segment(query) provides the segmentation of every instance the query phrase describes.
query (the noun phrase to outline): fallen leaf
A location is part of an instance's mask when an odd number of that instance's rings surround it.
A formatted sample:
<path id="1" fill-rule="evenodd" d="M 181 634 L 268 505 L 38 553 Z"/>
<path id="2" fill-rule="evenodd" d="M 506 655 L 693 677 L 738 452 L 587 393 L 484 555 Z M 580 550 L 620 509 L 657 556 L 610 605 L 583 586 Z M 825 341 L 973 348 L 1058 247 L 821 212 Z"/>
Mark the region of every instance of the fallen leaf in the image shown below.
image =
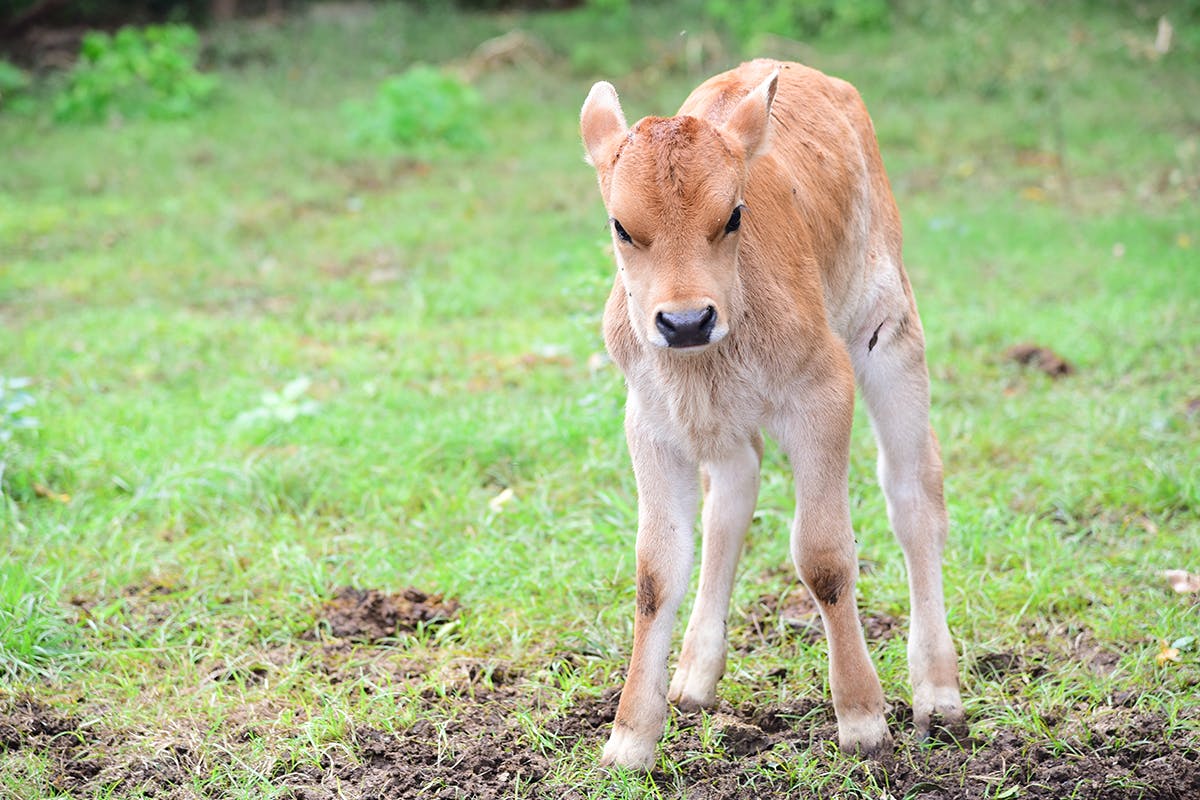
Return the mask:
<path id="1" fill-rule="evenodd" d="M 488 506 L 492 512 L 499 513 L 505 505 L 515 499 L 515 493 L 511 487 L 503 490 L 498 494 L 489 500 Z"/>
<path id="2" fill-rule="evenodd" d="M 377 285 L 395 282 L 404 277 L 404 272 L 400 268 L 394 267 L 372 269 L 369 273 L 367 277 L 368 284 Z"/>
<path id="3" fill-rule="evenodd" d="M 1155 658 L 1158 665 L 1163 666 L 1168 662 L 1179 663 L 1179 649 L 1173 647 L 1165 640 L 1160 640 L 1160 649 Z"/>
<path id="4" fill-rule="evenodd" d="M 1154 49 L 1157 54 L 1164 55 L 1170 51 L 1173 35 L 1173 27 L 1164 15 L 1158 21 Z"/>
<path id="5" fill-rule="evenodd" d="M 49 499 L 64 504 L 69 503 L 71 499 L 70 495 L 66 493 L 59 493 L 39 483 L 35 483 L 33 488 L 36 494 L 41 497 Z"/>
<path id="6" fill-rule="evenodd" d="M 1045 190 L 1039 186 L 1025 186 L 1020 193 L 1022 198 L 1030 202 L 1043 203 L 1047 202 L 1048 196 Z"/>
<path id="7" fill-rule="evenodd" d="M 1172 589 L 1177 593 L 1182 594 L 1196 593 L 1200 591 L 1200 575 L 1190 573 L 1184 570 L 1171 569 L 1173 570 L 1165 570 L 1162 574 L 1167 580 Z"/>

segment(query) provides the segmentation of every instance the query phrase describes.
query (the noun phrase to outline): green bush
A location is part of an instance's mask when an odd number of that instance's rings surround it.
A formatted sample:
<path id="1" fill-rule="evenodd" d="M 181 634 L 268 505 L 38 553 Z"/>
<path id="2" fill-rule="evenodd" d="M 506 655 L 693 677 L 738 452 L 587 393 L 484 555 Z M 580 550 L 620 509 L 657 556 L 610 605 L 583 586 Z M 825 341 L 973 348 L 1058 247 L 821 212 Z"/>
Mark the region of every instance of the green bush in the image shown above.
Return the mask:
<path id="1" fill-rule="evenodd" d="M 7 61 L 0 59 L 0 110 L 9 110 L 18 109 L 28 104 L 29 100 L 27 92 L 31 84 L 30 78 L 24 71 Z"/>
<path id="2" fill-rule="evenodd" d="M 705 11 L 708 17 L 743 45 L 752 45 L 756 37 L 767 33 L 794 39 L 808 38 L 828 33 L 832 34 L 885 29 L 890 27 L 892 13 L 887 0 L 804 0 L 797 2 L 790 0 L 706 0 Z"/>
<path id="3" fill-rule="evenodd" d="M 64 121 L 101 121 L 115 115 L 127 118 L 179 118 L 192 116 L 207 102 L 217 87 L 217 78 L 199 72 L 196 67 L 199 50 L 199 39 L 194 29 L 183 25 L 160 25 L 141 29 L 123 28 L 114 36 L 99 32 L 88 33 L 83 39 L 80 59 L 69 75 L 68 83 L 56 99 L 55 116 Z"/>
<path id="4" fill-rule="evenodd" d="M 420 149 L 440 143 L 456 148 L 473 148 L 483 143 L 479 114 L 482 104 L 478 94 L 474 89 L 453 75 L 426 65 L 417 65 L 399 75 L 386 79 L 379 87 L 373 101 L 368 104 L 350 105 L 348 112 L 354 136 L 359 142 L 399 146 L 408 149 Z"/>

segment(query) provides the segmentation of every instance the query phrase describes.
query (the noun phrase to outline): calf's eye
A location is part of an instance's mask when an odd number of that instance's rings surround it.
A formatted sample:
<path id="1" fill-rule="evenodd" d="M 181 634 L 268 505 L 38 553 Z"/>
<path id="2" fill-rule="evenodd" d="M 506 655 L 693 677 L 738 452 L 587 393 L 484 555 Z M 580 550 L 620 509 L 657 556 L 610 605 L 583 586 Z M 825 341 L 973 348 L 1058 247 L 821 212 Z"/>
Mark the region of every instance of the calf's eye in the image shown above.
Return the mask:
<path id="1" fill-rule="evenodd" d="M 727 235 L 736 231 L 740 228 L 741 218 L 741 212 L 742 206 L 738 205 L 733 211 L 724 229 Z"/>
<path id="2" fill-rule="evenodd" d="M 612 217 L 611 221 L 615 232 L 618 238 L 623 242 L 628 243 L 632 243 L 632 239 L 622 226 L 619 221 Z"/>

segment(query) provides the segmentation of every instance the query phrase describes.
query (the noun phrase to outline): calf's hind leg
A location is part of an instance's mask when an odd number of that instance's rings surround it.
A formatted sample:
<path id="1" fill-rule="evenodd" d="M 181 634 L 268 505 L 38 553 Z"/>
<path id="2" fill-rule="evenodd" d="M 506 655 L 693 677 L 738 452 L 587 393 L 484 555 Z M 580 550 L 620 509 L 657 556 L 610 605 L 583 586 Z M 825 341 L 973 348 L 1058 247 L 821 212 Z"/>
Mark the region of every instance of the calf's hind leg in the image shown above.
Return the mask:
<path id="1" fill-rule="evenodd" d="M 957 736 L 967 732 L 958 683 L 957 656 L 947 623 L 942 574 L 942 555 L 948 532 L 948 518 L 944 499 L 942 466 L 937 439 L 929 424 L 929 382 L 922 329 L 914 308 L 901 317 L 904 322 L 886 321 L 868 342 L 857 343 L 853 351 L 856 372 L 879 448 L 878 475 L 886 498 L 889 520 L 903 550 L 909 577 L 911 616 L 908 656 L 913 694 L 914 724 L 921 735 L 929 735 L 932 728 L 942 726 Z"/>

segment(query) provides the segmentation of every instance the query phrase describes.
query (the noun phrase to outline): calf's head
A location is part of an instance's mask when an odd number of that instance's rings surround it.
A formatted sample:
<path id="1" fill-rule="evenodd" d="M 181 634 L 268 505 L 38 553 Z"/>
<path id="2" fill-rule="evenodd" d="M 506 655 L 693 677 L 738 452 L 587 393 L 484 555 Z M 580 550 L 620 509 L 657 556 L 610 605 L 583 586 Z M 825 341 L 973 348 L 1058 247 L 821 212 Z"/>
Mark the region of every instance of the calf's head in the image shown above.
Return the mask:
<path id="1" fill-rule="evenodd" d="M 771 106 L 777 85 L 777 72 L 739 100 L 720 127 L 694 116 L 647 117 L 628 128 L 614 88 L 606 82 L 595 83 L 582 108 L 581 127 L 588 160 L 596 169 L 602 195 L 609 214 L 615 252 L 633 329 L 638 338 L 652 346 L 698 352 L 726 337 L 739 315 L 738 253 L 743 218 L 753 213 L 742 201 L 750 161 L 766 149 Z"/>

